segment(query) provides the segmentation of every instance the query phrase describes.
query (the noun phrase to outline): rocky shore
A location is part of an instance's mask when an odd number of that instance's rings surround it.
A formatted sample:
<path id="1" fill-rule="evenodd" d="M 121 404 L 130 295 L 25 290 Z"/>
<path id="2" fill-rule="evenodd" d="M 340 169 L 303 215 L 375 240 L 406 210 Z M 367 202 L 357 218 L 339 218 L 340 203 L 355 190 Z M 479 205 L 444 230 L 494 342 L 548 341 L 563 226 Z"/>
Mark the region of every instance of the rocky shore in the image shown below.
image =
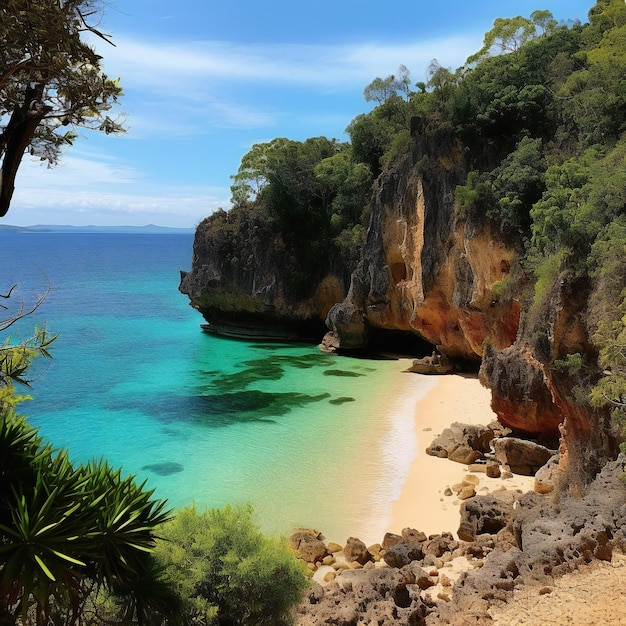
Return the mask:
<path id="1" fill-rule="evenodd" d="M 325 541 L 320 531 L 299 528 L 291 537 L 291 546 L 307 564 L 313 578 L 311 590 L 297 609 L 296 626 L 376 624 L 437 625 L 504 624 L 586 623 L 619 624 L 626 618 L 626 608 L 568 596 L 570 586 L 586 588 L 587 582 L 565 582 L 564 574 L 611 581 L 617 571 L 617 581 L 626 580 L 626 561 L 621 552 L 626 550 L 626 455 L 608 463 L 579 498 L 564 495 L 557 468 L 558 453 L 536 441 L 520 440 L 495 424 L 488 426 L 454 424 L 432 440 L 429 453 L 467 464 L 465 480 L 448 487 L 446 497 L 460 500 L 457 535 L 447 532 L 427 535 L 418 529 L 407 527 L 398 534 L 387 532 L 379 543 L 368 546 L 356 537 L 349 537 L 344 545 Z M 513 471 L 535 474 L 534 489 L 527 491 L 505 487 Z M 500 486 L 481 494 L 481 481 L 493 485 L 493 480 L 500 480 Z M 537 601 L 542 598 L 547 607 L 543 615 L 536 610 Z M 548 459 L 537 473 L 536 465 L 542 454 Z M 570 604 L 582 600 L 582 612 L 577 612 Z M 603 622 L 588 621 L 593 615 Z"/>

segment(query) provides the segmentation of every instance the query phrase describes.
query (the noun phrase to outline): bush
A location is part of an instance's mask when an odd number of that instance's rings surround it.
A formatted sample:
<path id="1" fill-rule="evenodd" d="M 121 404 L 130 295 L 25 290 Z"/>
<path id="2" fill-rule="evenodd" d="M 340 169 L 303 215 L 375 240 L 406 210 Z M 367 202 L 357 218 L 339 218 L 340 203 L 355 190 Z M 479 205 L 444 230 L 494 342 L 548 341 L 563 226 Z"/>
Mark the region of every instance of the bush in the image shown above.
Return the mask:
<path id="1" fill-rule="evenodd" d="M 163 527 L 163 540 L 159 543 L 156 553 L 172 582 L 183 598 L 186 621 L 191 624 L 204 624 L 251 625 L 287 623 L 289 609 L 300 600 L 307 584 L 307 579 L 303 565 L 289 549 L 283 540 L 264 536 L 253 523 L 251 507 L 227 507 L 223 509 L 208 509 L 199 514 L 194 506 L 181 510 L 174 519 Z"/>

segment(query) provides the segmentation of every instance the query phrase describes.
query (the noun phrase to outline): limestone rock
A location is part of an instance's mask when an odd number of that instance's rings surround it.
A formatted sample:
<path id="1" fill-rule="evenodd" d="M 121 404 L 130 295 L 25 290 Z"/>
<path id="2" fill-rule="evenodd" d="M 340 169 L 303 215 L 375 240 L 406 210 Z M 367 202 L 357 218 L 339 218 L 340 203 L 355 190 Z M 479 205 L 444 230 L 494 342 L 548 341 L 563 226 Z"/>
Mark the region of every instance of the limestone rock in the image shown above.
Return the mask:
<path id="1" fill-rule="evenodd" d="M 558 467 L 560 459 L 560 455 L 556 454 L 550 458 L 550 460 L 535 473 L 534 489 L 537 493 L 544 494 L 550 493 L 557 487 L 562 484 L 564 479 L 562 470 Z"/>
<path id="2" fill-rule="evenodd" d="M 427 356 L 419 359 L 415 359 L 407 371 L 416 373 L 429 375 L 432 374 L 440 375 L 452 373 L 454 370 L 454 366 L 451 360 L 444 355 L 433 352 L 431 356 Z"/>
<path id="3" fill-rule="evenodd" d="M 403 541 L 403 536 L 392 533 L 387 532 L 384 536 L 382 543 L 382 548 L 387 549 Z"/>
<path id="4" fill-rule="evenodd" d="M 429 455 L 452 460 L 461 463 L 469 465 L 478 459 L 483 458 L 486 453 L 490 452 L 489 442 L 493 439 L 493 431 L 486 426 L 465 424 L 455 422 L 450 427 L 445 429 L 431 444 L 425 451 Z"/>
<path id="5" fill-rule="evenodd" d="M 409 564 L 413 561 L 418 561 L 424 558 L 423 542 L 415 541 L 409 541 L 396 544 L 388 549 L 385 554 L 384 560 L 390 567 L 399 568 Z"/>
<path id="6" fill-rule="evenodd" d="M 354 537 L 349 537 L 344 548 L 344 557 L 348 563 L 356 562 L 363 566 L 364 564 L 371 560 L 372 556 L 369 552 L 365 544 L 360 540 Z"/>
<path id="7" fill-rule="evenodd" d="M 545 465 L 552 456 L 556 454 L 556 450 L 551 450 L 535 442 L 523 439 L 511 437 L 501 437 L 493 440 L 492 444 L 494 451 L 495 457 L 502 465 L 507 465 L 514 474 L 533 476 L 541 467 Z"/>
<path id="8" fill-rule="evenodd" d="M 501 478 L 501 470 L 500 465 L 496 462 L 492 461 L 488 461 L 486 468 L 486 476 L 490 478 Z"/>
<path id="9" fill-rule="evenodd" d="M 497 494 L 492 494 L 477 496 L 462 503 L 460 509 L 461 520 L 457 534 L 463 541 L 474 541 L 477 536 L 484 533 L 495 534 L 512 523 L 514 512 L 510 496 L 504 496 L 504 491 Z"/>
<path id="10" fill-rule="evenodd" d="M 411 528 L 407 527 L 402 530 L 402 537 L 403 541 L 408 542 L 410 541 L 423 542 L 427 540 L 427 536 L 424 532 Z"/>
<path id="11" fill-rule="evenodd" d="M 307 563 L 314 563 L 323 560 L 328 554 L 326 545 L 312 533 L 305 530 L 301 530 L 292 534 L 289 540 L 290 547 Z"/>

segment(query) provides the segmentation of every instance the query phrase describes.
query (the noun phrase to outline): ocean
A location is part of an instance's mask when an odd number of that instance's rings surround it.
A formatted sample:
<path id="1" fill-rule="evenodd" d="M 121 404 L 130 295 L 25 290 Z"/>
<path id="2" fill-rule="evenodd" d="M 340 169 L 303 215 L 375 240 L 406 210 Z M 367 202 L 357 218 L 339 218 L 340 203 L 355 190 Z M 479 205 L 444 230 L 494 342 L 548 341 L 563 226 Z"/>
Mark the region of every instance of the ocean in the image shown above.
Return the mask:
<path id="1" fill-rule="evenodd" d="M 17 285 L 12 297 L 22 299 L 26 308 L 49 290 L 40 308 L 10 329 L 14 341 L 29 335 L 36 324 L 59 336 L 52 348 L 53 359 L 39 359 L 32 369 L 32 399 L 20 406 L 31 422 L 57 448 L 66 448 L 76 463 L 102 457 L 136 477 L 174 509 L 194 504 L 199 508 L 251 503 L 257 523 L 267 533 L 288 535 L 295 526 L 313 526 L 338 542 L 353 534 L 373 542 L 382 540 L 390 502 L 397 498 L 414 452 L 413 403 L 434 384 L 428 378 L 402 372 L 407 362 L 341 357 L 324 353 L 317 346 L 304 344 L 256 343 L 220 338 L 200 331 L 204 320 L 178 291 L 179 271 L 191 269 L 193 235 L 171 234 L 36 233 L 0 232 L 1 277 L 0 294 Z"/>

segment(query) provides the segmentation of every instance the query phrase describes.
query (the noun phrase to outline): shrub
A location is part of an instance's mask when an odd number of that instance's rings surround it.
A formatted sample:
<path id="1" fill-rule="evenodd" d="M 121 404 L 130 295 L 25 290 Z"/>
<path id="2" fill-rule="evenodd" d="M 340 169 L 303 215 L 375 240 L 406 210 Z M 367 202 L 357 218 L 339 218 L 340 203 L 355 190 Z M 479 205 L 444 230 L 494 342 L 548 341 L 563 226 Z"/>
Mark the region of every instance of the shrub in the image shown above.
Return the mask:
<path id="1" fill-rule="evenodd" d="M 223 509 L 208 509 L 199 514 L 194 506 L 181 510 L 174 519 L 163 527 L 163 539 L 157 547 L 157 556 L 183 599 L 186 621 L 191 624 L 261 625 L 287 623 L 289 609 L 300 599 L 307 584 L 304 566 L 289 549 L 283 539 L 265 537 L 253 523 L 251 507 L 227 507 Z"/>

